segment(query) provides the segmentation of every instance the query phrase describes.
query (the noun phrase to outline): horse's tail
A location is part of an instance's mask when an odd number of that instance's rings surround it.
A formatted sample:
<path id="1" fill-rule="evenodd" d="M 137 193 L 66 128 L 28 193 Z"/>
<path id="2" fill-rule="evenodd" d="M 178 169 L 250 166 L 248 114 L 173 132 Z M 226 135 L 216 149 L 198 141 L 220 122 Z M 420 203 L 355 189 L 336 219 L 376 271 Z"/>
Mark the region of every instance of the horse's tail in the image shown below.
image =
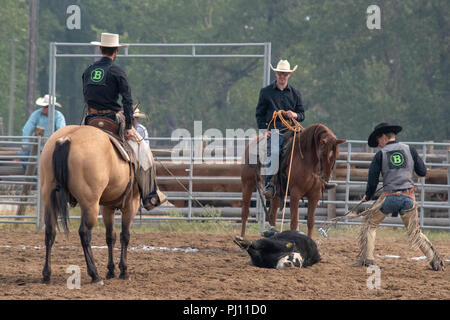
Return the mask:
<path id="1" fill-rule="evenodd" d="M 52 191 L 50 196 L 51 198 L 51 206 L 53 207 L 53 211 L 56 215 L 59 213 L 64 230 L 67 234 L 69 231 L 68 220 L 69 222 L 69 212 L 68 203 L 70 199 L 70 194 L 68 188 L 69 176 L 68 159 L 71 143 L 70 137 L 62 137 L 56 141 L 52 159 L 54 176 L 56 183 L 56 187 Z M 57 220 L 57 215 L 54 219 Z"/>

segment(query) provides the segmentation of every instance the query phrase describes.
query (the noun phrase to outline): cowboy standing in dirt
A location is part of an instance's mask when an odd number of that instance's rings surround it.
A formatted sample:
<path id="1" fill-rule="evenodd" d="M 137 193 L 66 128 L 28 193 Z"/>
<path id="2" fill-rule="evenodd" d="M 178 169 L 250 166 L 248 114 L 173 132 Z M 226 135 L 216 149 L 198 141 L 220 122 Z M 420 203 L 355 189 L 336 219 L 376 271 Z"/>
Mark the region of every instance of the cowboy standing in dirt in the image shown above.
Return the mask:
<path id="1" fill-rule="evenodd" d="M 281 122 L 273 123 L 268 127 L 274 111 L 282 110 L 286 111 L 285 116 L 289 119 L 294 119 L 299 122 L 303 121 L 305 118 L 300 92 L 287 83 L 293 72 L 297 69 L 297 65 L 291 70 L 288 60 L 280 60 L 275 69 L 271 64 L 270 67 L 275 73 L 276 77 L 276 81 L 260 90 L 258 103 L 256 109 L 256 116 L 258 129 L 267 129 L 267 155 L 269 160 L 268 167 L 271 167 L 271 157 L 278 160 L 280 156 L 280 152 L 283 142 L 283 135 L 274 130 L 276 124 L 277 131 L 285 128 Z M 264 196 L 269 199 L 273 197 L 275 193 L 275 188 L 271 183 L 271 179 L 278 169 L 279 165 L 275 165 L 275 169 L 266 176 Z M 278 149 L 271 150 L 271 139 L 279 139 Z"/>
<path id="2" fill-rule="evenodd" d="M 364 222 L 359 239 L 360 243 L 360 251 L 357 257 L 357 265 L 362 266 L 374 265 L 374 254 L 376 229 L 386 216 L 390 214 L 395 217 L 399 214 L 407 230 L 410 246 L 414 248 L 419 248 L 427 258 L 434 271 L 444 270 L 444 262 L 432 245 L 428 238 L 423 234 L 419 228 L 417 205 L 415 201 L 413 176 L 413 172 L 422 177 L 426 175 L 426 166 L 414 148 L 396 141 L 396 135 L 402 130 L 401 126 L 385 123 L 379 123 L 369 137 L 368 142 L 369 147 L 380 147 L 370 165 L 366 193 L 362 200 L 364 202 L 370 200 L 374 196 L 379 180 L 379 173 L 383 176 L 383 192 L 379 198 L 368 211 L 364 218 Z"/>
<path id="3" fill-rule="evenodd" d="M 133 112 L 131 90 L 126 73 L 122 68 L 113 63 L 117 55 L 119 47 L 126 47 L 129 45 L 119 44 L 119 37 L 117 34 L 105 33 L 101 33 L 101 42 L 94 41 L 90 43 L 99 46 L 102 53 L 103 57 L 87 68 L 83 74 L 82 78 L 83 82 L 83 91 L 85 102 L 88 108 L 88 117 L 98 115 L 109 117 L 116 121 L 125 121 L 125 129 L 124 136 L 131 148 L 135 151 L 139 164 L 138 168 L 136 168 L 136 176 L 144 206 L 148 211 L 165 201 L 165 197 L 159 190 L 156 183 L 156 173 L 152 154 L 150 149 L 132 126 L 133 120 Z M 117 102 L 120 93 L 122 97 L 123 107 Z M 119 111 L 123 110 L 123 116 Z"/>

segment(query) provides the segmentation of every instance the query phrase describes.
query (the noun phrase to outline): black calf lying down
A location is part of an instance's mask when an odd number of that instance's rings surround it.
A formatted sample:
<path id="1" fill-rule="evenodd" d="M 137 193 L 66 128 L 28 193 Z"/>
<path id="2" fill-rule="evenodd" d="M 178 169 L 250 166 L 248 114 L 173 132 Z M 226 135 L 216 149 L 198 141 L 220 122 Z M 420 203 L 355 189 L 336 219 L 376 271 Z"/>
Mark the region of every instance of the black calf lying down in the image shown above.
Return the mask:
<path id="1" fill-rule="evenodd" d="M 290 231 L 265 233 L 265 237 L 261 239 L 252 242 L 237 236 L 234 241 L 240 248 L 247 250 L 251 258 L 252 264 L 257 267 L 282 269 L 289 267 L 308 267 L 320 261 L 320 256 L 315 242 L 307 236 L 297 231 L 288 230 Z"/>

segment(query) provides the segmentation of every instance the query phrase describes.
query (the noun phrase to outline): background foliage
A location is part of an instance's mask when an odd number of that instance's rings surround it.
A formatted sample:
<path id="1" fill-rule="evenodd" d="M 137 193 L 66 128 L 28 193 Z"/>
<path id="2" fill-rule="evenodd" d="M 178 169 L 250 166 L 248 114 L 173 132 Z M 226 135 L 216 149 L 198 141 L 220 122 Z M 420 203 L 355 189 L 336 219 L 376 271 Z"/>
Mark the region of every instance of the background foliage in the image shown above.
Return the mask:
<path id="1" fill-rule="evenodd" d="M 35 97 L 48 93 L 48 62 L 49 42 L 87 42 L 96 40 L 103 31 L 119 33 L 123 43 L 205 43 L 272 42 L 272 65 L 285 58 L 299 67 L 289 82 L 301 91 L 307 109 L 305 125 L 317 122 L 326 124 L 341 138 L 365 140 L 375 125 L 382 121 L 399 122 L 405 128 L 400 138 L 405 141 L 449 140 L 449 13 L 450 3 L 446 0 L 381 0 L 377 1 L 351 0 L 286 0 L 282 1 L 264 0 L 120 0 L 41 0 L 39 28 L 39 85 Z M 167 136 L 176 128 L 193 129 L 193 120 L 203 120 L 203 128 L 256 128 L 255 111 L 259 90 L 262 85 L 263 59 L 218 59 L 118 58 L 116 62 L 125 68 L 130 78 L 134 100 L 141 103 L 141 109 L 150 115 L 149 130 L 152 135 Z M 29 3 L 24 0 L 0 0 L 0 84 L 3 92 L 0 96 L 0 115 L 7 125 L 9 100 L 10 60 L 10 39 L 17 38 L 14 133 L 19 135 L 25 121 L 26 73 Z M 71 59 L 59 58 L 57 66 L 57 98 L 62 104 L 67 123 L 79 124 L 83 108 L 81 73 L 94 60 L 83 58 Z M 375 3 L 381 8 L 381 30 L 369 30 L 366 25 L 366 8 Z M 81 30 L 68 30 L 66 26 L 67 6 L 77 4 L 81 9 Z M 129 53 L 148 52 L 189 53 L 189 49 L 133 49 Z M 236 48 L 228 49 L 202 49 L 202 53 L 238 52 Z M 94 52 L 94 47 L 77 49 L 72 48 L 71 52 Z M 242 53 L 262 53 L 250 48 L 238 51 Z"/>

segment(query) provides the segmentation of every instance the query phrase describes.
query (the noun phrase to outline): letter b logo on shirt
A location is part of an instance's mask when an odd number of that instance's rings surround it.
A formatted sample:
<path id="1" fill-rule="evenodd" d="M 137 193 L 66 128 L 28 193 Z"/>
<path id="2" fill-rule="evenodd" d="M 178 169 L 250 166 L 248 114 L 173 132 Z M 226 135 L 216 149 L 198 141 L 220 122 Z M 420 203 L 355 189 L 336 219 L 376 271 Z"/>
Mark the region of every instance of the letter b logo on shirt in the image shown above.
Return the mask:
<path id="1" fill-rule="evenodd" d="M 91 73 L 91 81 L 95 82 L 99 82 L 103 80 L 104 76 L 105 73 L 103 69 L 99 68 L 95 68 Z"/>
<path id="2" fill-rule="evenodd" d="M 396 150 L 388 153 L 389 165 L 390 168 L 393 169 L 402 168 L 406 167 L 406 163 L 405 158 L 406 160 L 404 153 L 400 150 Z"/>

